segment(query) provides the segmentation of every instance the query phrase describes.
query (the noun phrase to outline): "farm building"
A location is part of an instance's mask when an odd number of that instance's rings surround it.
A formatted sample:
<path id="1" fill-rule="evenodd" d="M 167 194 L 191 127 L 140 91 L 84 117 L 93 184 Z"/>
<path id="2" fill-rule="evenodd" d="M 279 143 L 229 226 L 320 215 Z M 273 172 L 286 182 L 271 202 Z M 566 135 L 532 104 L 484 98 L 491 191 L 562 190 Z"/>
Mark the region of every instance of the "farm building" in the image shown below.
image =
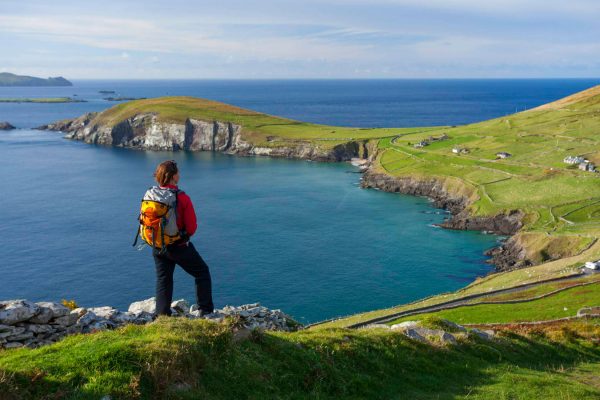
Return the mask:
<path id="1" fill-rule="evenodd" d="M 426 141 L 421 141 L 417 143 L 412 147 L 417 148 L 422 148 L 430 144 Z"/>
<path id="2" fill-rule="evenodd" d="M 594 172 L 595 172 L 596 169 L 594 164 L 590 162 L 583 162 L 579 164 L 578 168 L 583 171 Z"/>
<path id="3" fill-rule="evenodd" d="M 596 261 L 590 261 L 586 262 L 584 266 L 589 269 L 595 270 L 599 268 L 600 266 L 600 260 Z"/>
<path id="4" fill-rule="evenodd" d="M 580 164 L 586 161 L 585 160 L 583 157 L 579 156 L 568 156 L 564 158 L 563 162 L 567 164 Z"/>
<path id="5" fill-rule="evenodd" d="M 498 152 L 497 154 L 496 152 L 496 157 L 502 159 L 504 159 L 512 156 L 512 154 L 505 152 Z"/>
<path id="6" fill-rule="evenodd" d="M 453 153 L 456 154 L 465 154 L 469 153 L 469 150 L 467 148 L 455 147 L 452 150 Z"/>

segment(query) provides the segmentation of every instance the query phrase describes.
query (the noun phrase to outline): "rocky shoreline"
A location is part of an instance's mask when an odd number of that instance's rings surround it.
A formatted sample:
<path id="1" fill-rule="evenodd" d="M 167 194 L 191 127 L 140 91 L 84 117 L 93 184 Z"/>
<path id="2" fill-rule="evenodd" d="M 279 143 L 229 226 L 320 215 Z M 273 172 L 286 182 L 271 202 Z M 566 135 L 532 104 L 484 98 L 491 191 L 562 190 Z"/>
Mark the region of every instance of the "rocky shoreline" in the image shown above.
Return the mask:
<path id="1" fill-rule="evenodd" d="M 470 200 L 464 196 L 454 195 L 446 190 L 442 182 L 433 178 L 427 179 L 419 179 L 408 177 L 397 177 L 368 170 L 362 175 L 361 188 L 373 188 L 388 192 L 422 196 L 432 199 L 435 207 L 448 210 L 451 214 L 450 218 L 439 225 L 444 228 L 459 230 L 478 230 L 500 235 L 512 236 L 500 246 L 486 252 L 491 258 L 488 262 L 495 266 L 496 271 L 507 271 L 528 265 L 524 258 L 524 250 L 513 236 L 517 233 L 522 226 L 523 213 L 518 210 L 489 217 L 471 217 L 468 210 Z"/>
<path id="2" fill-rule="evenodd" d="M 95 123 L 95 118 L 99 113 L 88 113 L 75 119 L 61 121 L 41 126 L 36 129 L 64 132 L 67 139 L 78 140 L 91 144 L 121 147 L 142 150 L 156 150 L 175 151 L 179 150 L 196 151 L 213 151 L 245 156 L 263 156 L 302 159 L 317 161 L 347 161 L 357 157 L 365 157 L 368 153 L 367 141 L 350 140 L 346 143 L 338 144 L 332 148 L 324 149 L 309 141 L 280 139 L 273 137 L 267 139 L 271 146 L 257 146 L 243 139 L 243 126 L 231 122 L 198 120 L 189 118 L 183 123 L 175 123 L 159 121 L 155 113 L 143 113 L 119 122 L 113 126 Z"/>
<path id="3" fill-rule="evenodd" d="M 144 300 L 130 304 L 128 311 L 124 312 L 109 306 L 86 308 L 69 308 L 62 304 L 51 302 L 33 302 L 26 300 L 14 300 L 0 301 L 0 349 L 27 347 L 34 348 L 56 342 L 69 335 L 94 332 L 117 328 L 129 324 L 143 325 L 153 321 L 155 309 L 155 298 Z M 202 315 L 195 304 L 191 306 L 184 300 L 176 300 L 171 305 L 172 316 L 193 319 L 207 319 L 221 324 L 226 318 L 232 320 L 236 337 L 247 335 L 255 329 L 278 331 L 292 331 L 298 329 L 302 326 L 280 310 L 271 310 L 256 303 L 237 307 L 229 306 L 216 310 L 212 314 Z"/>

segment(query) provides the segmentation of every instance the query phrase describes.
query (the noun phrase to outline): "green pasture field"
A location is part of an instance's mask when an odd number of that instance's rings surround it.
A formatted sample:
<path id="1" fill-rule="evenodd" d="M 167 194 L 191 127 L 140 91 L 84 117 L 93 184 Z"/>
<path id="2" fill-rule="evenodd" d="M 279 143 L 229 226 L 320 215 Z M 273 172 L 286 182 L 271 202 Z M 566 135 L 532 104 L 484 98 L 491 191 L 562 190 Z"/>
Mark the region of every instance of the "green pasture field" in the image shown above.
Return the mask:
<path id="1" fill-rule="evenodd" d="M 460 307 L 446 310 L 403 317 L 388 323 L 393 324 L 409 320 L 419 320 L 429 317 L 438 317 L 461 324 L 506 323 L 550 320 L 575 316 L 578 310 L 584 307 L 600 306 L 600 282 L 584 286 L 574 287 L 540 299 L 528 302 L 501 304 L 485 304 Z"/>

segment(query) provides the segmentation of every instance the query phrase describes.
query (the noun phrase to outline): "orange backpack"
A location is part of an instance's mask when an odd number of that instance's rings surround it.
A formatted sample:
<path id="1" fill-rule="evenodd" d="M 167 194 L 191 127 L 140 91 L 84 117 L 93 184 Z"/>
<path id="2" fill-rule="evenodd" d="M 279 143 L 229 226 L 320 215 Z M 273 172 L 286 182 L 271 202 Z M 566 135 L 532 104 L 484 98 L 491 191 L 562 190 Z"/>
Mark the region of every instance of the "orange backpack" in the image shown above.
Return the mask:
<path id="1" fill-rule="evenodd" d="M 155 186 L 147 191 L 142 199 L 139 217 L 139 228 L 133 246 L 137 244 L 138 237 L 141 237 L 144 242 L 154 248 L 164 251 L 167 246 L 181 239 L 181 234 L 177 226 L 177 196 L 180 191 L 175 189 L 163 188 Z"/>

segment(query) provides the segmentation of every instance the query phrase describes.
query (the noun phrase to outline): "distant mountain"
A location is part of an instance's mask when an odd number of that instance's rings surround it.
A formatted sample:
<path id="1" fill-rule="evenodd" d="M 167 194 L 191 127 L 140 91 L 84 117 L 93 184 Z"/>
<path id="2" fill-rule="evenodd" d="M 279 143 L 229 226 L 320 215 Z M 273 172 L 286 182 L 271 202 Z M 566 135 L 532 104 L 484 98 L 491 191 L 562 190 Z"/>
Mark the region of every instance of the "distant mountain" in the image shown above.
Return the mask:
<path id="1" fill-rule="evenodd" d="M 30 87 L 39 86 L 74 86 L 71 82 L 62 77 L 50 77 L 46 79 L 28 76 L 22 76 L 6 72 L 2 72 L 0 75 L 0 86 L 26 86 Z"/>

